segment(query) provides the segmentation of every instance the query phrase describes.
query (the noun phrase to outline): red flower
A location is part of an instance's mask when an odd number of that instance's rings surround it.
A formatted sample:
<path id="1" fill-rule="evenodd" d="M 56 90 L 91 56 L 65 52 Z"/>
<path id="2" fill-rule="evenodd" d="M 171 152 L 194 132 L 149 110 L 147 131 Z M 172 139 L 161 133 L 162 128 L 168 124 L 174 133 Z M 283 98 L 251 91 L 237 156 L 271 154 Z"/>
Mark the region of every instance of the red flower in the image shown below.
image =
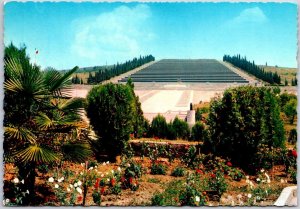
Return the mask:
<path id="1" fill-rule="evenodd" d="M 82 201 L 83 197 L 82 196 L 78 196 L 77 201 L 80 202 Z"/>
<path id="2" fill-rule="evenodd" d="M 232 164 L 229 160 L 227 163 L 227 166 L 232 167 Z"/>
<path id="3" fill-rule="evenodd" d="M 106 188 L 102 187 L 100 192 L 102 193 L 100 194 L 104 194 L 105 190 L 105 189 Z"/>
<path id="4" fill-rule="evenodd" d="M 134 138 L 134 134 L 130 134 L 130 138 Z"/>
<path id="5" fill-rule="evenodd" d="M 121 182 L 125 182 L 126 178 L 125 180 L 125 177 L 122 176 L 121 178 Z"/>
<path id="6" fill-rule="evenodd" d="M 114 186 L 116 182 L 116 181 L 113 177 L 111 180 L 111 185 Z"/>
<path id="7" fill-rule="evenodd" d="M 297 156 L 297 151 L 296 150 L 292 150 L 291 155 L 292 153 L 292 156 L 296 158 Z"/>
<path id="8" fill-rule="evenodd" d="M 98 189 L 99 186 L 100 178 L 97 178 L 94 186 L 95 189 Z"/>
<path id="9" fill-rule="evenodd" d="M 203 174 L 202 170 L 198 169 L 196 169 L 196 173 L 199 174 Z"/>
<path id="10" fill-rule="evenodd" d="M 155 135 L 154 139 L 157 140 L 160 138 L 156 136 Z"/>
<path id="11" fill-rule="evenodd" d="M 215 178 L 216 176 L 213 172 L 211 175 L 212 178 Z"/>
<path id="12" fill-rule="evenodd" d="M 133 180 L 131 176 L 129 179 L 130 184 L 132 184 Z"/>

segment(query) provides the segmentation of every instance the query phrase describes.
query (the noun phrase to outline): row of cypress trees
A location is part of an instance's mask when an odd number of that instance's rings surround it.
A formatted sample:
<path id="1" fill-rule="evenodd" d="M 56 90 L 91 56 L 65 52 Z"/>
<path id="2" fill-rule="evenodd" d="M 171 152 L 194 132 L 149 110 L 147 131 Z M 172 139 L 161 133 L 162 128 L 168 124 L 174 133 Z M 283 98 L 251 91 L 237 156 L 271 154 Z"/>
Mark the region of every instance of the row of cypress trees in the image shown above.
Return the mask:
<path id="1" fill-rule="evenodd" d="M 155 57 L 151 55 L 146 55 L 148 56 L 140 56 L 139 58 L 135 58 L 126 62 L 121 64 L 117 63 L 118 64 L 114 65 L 109 69 L 101 69 L 95 72 L 95 75 L 91 75 L 93 74 L 90 71 L 89 76 L 87 82 L 89 84 L 95 84 L 99 83 L 103 81 L 127 72 L 142 65 L 155 60 Z"/>
<path id="2" fill-rule="evenodd" d="M 224 55 L 222 60 L 228 62 L 245 71 L 257 77 L 258 78 L 271 84 L 281 84 L 281 77 L 276 73 L 278 72 L 272 73 L 274 72 L 268 72 L 264 71 L 264 69 L 258 66 L 253 62 L 248 61 L 246 57 L 241 57 L 239 54 L 237 55 L 232 56 L 228 55 Z"/>

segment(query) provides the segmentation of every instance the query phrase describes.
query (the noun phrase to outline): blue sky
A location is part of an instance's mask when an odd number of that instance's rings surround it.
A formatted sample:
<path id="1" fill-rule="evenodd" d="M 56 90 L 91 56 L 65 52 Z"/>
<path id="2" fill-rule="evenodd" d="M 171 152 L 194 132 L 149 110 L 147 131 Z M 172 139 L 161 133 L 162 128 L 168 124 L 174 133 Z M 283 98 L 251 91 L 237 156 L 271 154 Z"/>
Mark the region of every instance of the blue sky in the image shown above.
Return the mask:
<path id="1" fill-rule="evenodd" d="M 76 3 L 67 2 L 55 3 L 46 2 L 42 3 L 32 2 L 23 3 L 19 2 L 9 2 L 4 5 L 4 42 L 7 46 L 12 41 L 17 47 L 24 43 L 27 47 L 31 59 L 44 68 L 49 66 L 59 69 L 68 69 L 77 66 L 81 67 L 110 64 L 129 60 L 140 55 L 152 54 L 156 59 L 169 58 L 210 58 L 221 59 L 224 54 L 234 55 L 238 53 L 260 64 L 275 65 L 289 67 L 297 67 L 297 5 L 290 3 L 145 3 Z M 39 53 L 35 59 L 35 48 L 39 49 Z"/>

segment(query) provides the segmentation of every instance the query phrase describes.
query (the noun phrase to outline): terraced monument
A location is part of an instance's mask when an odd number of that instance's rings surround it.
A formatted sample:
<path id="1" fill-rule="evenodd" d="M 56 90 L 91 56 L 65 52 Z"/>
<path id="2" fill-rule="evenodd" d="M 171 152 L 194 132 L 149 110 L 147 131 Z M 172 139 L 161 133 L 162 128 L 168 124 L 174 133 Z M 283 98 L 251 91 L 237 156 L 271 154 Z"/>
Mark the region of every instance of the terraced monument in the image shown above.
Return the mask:
<path id="1" fill-rule="evenodd" d="M 248 83 L 248 81 L 222 64 L 218 61 L 213 59 L 163 59 L 131 75 L 120 80 L 120 82 L 126 82 L 130 76 L 133 82 L 176 82 L 199 83 L 204 83 L 208 82 L 213 83 Z"/>

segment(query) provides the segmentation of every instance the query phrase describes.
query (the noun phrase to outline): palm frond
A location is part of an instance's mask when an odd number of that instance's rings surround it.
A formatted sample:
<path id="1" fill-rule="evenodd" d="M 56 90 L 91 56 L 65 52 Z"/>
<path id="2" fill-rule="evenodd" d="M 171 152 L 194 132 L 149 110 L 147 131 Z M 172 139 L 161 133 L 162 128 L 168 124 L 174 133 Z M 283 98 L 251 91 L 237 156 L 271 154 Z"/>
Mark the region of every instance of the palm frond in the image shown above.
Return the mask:
<path id="1" fill-rule="evenodd" d="M 66 90 L 71 84 L 70 80 L 72 75 L 78 68 L 77 66 L 71 70 L 65 73 L 66 74 L 62 74 L 58 71 L 54 70 L 46 71 L 44 79 L 45 79 L 45 83 L 48 87 L 50 92 L 51 92 L 55 95 L 53 96 L 70 96 L 65 94 L 67 94 L 67 90 Z M 65 89 L 64 90 L 64 91 L 61 90 Z"/>
<path id="2" fill-rule="evenodd" d="M 79 108 L 83 108 L 83 107 L 85 103 L 85 99 L 83 98 L 71 98 L 73 99 L 62 100 L 61 99 L 59 103 L 58 101 L 58 109 L 65 111 L 76 110 L 76 112 Z"/>
<path id="3" fill-rule="evenodd" d="M 55 125 L 55 121 L 50 118 L 44 113 L 39 113 L 38 116 L 35 117 L 35 121 L 40 128 L 42 129 L 46 129 L 50 127 Z"/>
<path id="4" fill-rule="evenodd" d="M 90 145 L 87 143 L 80 143 L 82 144 L 76 143 L 68 143 L 63 145 L 62 146 L 62 152 L 65 160 L 76 162 L 84 162 L 87 158 L 91 156 L 93 152 L 92 151 Z"/>
<path id="5" fill-rule="evenodd" d="M 59 160 L 59 158 L 57 154 L 53 151 L 43 147 L 37 146 L 39 145 L 33 144 L 35 145 L 30 145 L 24 149 L 18 151 L 14 153 L 14 156 L 20 161 L 25 163 L 32 162 L 41 162 L 48 163 L 53 162 Z"/>
<path id="6" fill-rule="evenodd" d="M 18 140 L 33 143 L 37 142 L 36 141 L 36 137 L 30 130 L 23 127 L 19 127 L 7 126 L 9 127 L 4 127 L 4 132 L 10 137 Z"/>

